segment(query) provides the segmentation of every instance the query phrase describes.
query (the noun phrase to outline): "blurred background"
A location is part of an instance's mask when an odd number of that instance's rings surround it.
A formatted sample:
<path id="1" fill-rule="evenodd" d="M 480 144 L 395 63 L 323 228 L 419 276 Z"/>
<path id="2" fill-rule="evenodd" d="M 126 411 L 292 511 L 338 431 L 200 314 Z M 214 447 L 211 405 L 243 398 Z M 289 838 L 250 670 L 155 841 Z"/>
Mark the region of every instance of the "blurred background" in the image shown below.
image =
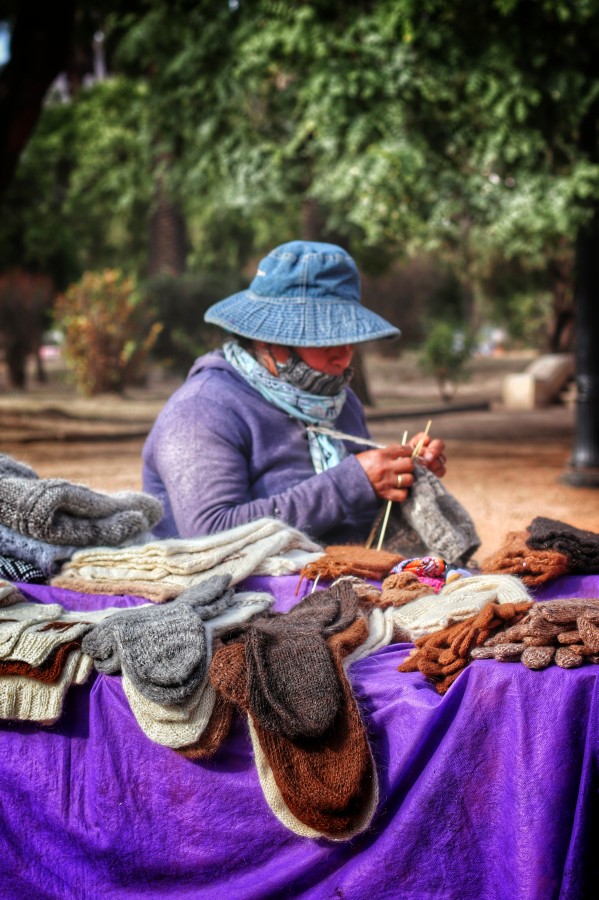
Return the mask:
<path id="1" fill-rule="evenodd" d="M 481 360 L 517 359 L 513 372 L 529 376 L 502 385 L 502 401 L 513 409 L 568 402 L 574 412 L 567 475 L 575 483 L 599 485 L 599 170 L 597 48 L 599 44 L 599 4 L 594 0 L 497 0 L 476 4 L 462 0 L 372 0 L 365 2 L 249 0 L 100 0 L 45 3 L 0 1 L 0 336 L 4 391 L 23 390 L 57 370 L 83 396 L 140 388 L 152 377 L 182 378 L 195 356 L 221 340 L 202 320 L 206 306 L 249 283 L 258 259 L 275 245 L 298 237 L 339 243 L 353 253 L 363 275 L 363 301 L 402 329 L 402 341 L 363 350 L 376 355 L 376 364 L 359 365 L 356 388 L 367 405 L 380 404 L 385 366 L 412 360 L 421 378 L 431 380 L 441 403 L 454 404 L 469 376 L 481 370 Z M 380 380 L 374 397 L 369 370 Z"/>

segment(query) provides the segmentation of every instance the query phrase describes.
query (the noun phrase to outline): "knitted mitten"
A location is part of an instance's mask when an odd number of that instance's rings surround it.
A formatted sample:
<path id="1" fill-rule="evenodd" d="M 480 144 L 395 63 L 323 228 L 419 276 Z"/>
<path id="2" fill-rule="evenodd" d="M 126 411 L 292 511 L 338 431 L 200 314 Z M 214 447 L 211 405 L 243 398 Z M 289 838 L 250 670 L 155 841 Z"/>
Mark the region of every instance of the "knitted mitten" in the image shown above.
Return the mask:
<path id="1" fill-rule="evenodd" d="M 182 703 L 196 691 L 207 674 L 207 642 L 203 619 L 211 617 L 210 603 L 214 602 L 220 611 L 223 607 L 223 585 L 229 582 L 217 575 L 197 586 L 192 600 L 179 599 L 160 607 L 141 607 L 125 610 L 110 617 L 86 635 L 82 645 L 84 652 L 93 657 L 98 670 L 107 673 L 122 671 L 144 697 L 157 703 L 170 704 Z M 231 594 L 226 592 L 226 601 L 230 600 Z"/>
<path id="2" fill-rule="evenodd" d="M 481 567 L 483 573 L 500 573 L 518 576 L 526 585 L 539 585 L 565 574 L 569 571 L 569 561 L 567 556 L 554 550 L 534 550 L 527 545 L 528 532 L 524 531 L 507 533 L 503 546 L 495 553 L 483 560 Z"/>
<path id="3" fill-rule="evenodd" d="M 529 535 L 526 540 L 527 547 L 537 550 L 544 550 L 551 549 L 567 555 L 569 572 L 586 574 L 599 571 L 599 534 L 578 528 L 563 522 L 545 517 L 539 516 L 533 519 L 528 529 Z"/>

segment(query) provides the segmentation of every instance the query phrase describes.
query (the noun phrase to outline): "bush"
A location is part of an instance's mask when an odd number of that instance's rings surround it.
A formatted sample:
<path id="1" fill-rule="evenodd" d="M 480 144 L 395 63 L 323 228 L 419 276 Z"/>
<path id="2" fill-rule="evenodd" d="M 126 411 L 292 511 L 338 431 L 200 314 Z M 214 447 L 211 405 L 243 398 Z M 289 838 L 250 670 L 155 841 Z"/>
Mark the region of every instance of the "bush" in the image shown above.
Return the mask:
<path id="1" fill-rule="evenodd" d="M 447 402 L 455 395 L 458 383 L 467 380 L 470 376 L 467 365 L 474 348 L 474 338 L 467 330 L 450 322 L 439 321 L 431 327 L 421 352 L 420 365 L 424 372 L 433 376 L 437 383 L 442 399 Z"/>
<path id="2" fill-rule="evenodd" d="M 220 330 L 204 322 L 204 312 L 214 303 L 242 289 L 246 285 L 235 272 L 216 275 L 200 274 L 177 276 L 160 275 L 148 280 L 143 287 L 145 304 L 154 320 L 162 323 L 163 327 L 152 350 L 153 358 L 177 374 L 185 375 L 196 357 L 207 350 L 220 344 L 222 337 Z"/>
<path id="3" fill-rule="evenodd" d="M 65 361 L 71 369 L 78 389 L 89 396 L 112 391 L 120 392 L 127 386 L 139 382 L 149 352 L 156 340 L 161 328 L 160 323 L 154 322 L 148 329 L 147 318 L 133 279 L 124 275 L 120 270 L 105 270 L 101 272 L 86 272 L 78 283 L 71 285 L 55 304 L 55 321 L 64 334 Z"/>

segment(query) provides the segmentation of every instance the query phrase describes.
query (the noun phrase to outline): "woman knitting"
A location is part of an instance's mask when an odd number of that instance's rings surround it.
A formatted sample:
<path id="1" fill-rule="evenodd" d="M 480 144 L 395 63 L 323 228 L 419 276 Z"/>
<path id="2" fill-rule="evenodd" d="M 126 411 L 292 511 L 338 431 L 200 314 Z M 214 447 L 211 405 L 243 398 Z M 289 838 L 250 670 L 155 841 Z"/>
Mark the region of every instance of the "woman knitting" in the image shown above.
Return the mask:
<path id="1" fill-rule="evenodd" d="M 370 438 L 362 406 L 349 385 L 354 344 L 400 335 L 398 329 L 361 305 L 359 276 L 354 261 L 342 248 L 331 244 L 295 241 L 278 246 L 262 260 L 250 287 L 211 306 L 204 319 L 223 328 L 233 336 L 218 350 L 197 358 L 184 384 L 173 394 L 157 418 L 143 450 L 143 489 L 161 499 L 166 514 L 154 531 L 158 537 L 189 537 L 215 533 L 266 516 L 278 518 L 325 543 L 352 543 L 366 539 L 382 501 L 404 502 L 414 481 L 412 450 L 422 435 L 416 435 L 409 444 L 370 449 L 358 440 Z M 440 477 L 445 473 L 444 443 L 425 436 L 421 462 Z"/>

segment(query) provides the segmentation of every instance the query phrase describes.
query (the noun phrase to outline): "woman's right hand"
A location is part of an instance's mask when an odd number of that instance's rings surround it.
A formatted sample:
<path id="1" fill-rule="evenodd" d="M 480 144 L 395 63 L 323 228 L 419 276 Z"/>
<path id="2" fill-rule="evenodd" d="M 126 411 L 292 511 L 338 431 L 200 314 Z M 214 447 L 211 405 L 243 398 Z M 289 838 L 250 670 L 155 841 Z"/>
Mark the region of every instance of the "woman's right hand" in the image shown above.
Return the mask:
<path id="1" fill-rule="evenodd" d="M 356 458 L 362 467 L 376 494 L 383 499 L 403 503 L 407 498 L 409 488 L 414 484 L 414 462 L 412 458 L 413 448 L 409 446 L 399 445 L 390 445 L 383 448 L 370 450 L 356 454 Z"/>

